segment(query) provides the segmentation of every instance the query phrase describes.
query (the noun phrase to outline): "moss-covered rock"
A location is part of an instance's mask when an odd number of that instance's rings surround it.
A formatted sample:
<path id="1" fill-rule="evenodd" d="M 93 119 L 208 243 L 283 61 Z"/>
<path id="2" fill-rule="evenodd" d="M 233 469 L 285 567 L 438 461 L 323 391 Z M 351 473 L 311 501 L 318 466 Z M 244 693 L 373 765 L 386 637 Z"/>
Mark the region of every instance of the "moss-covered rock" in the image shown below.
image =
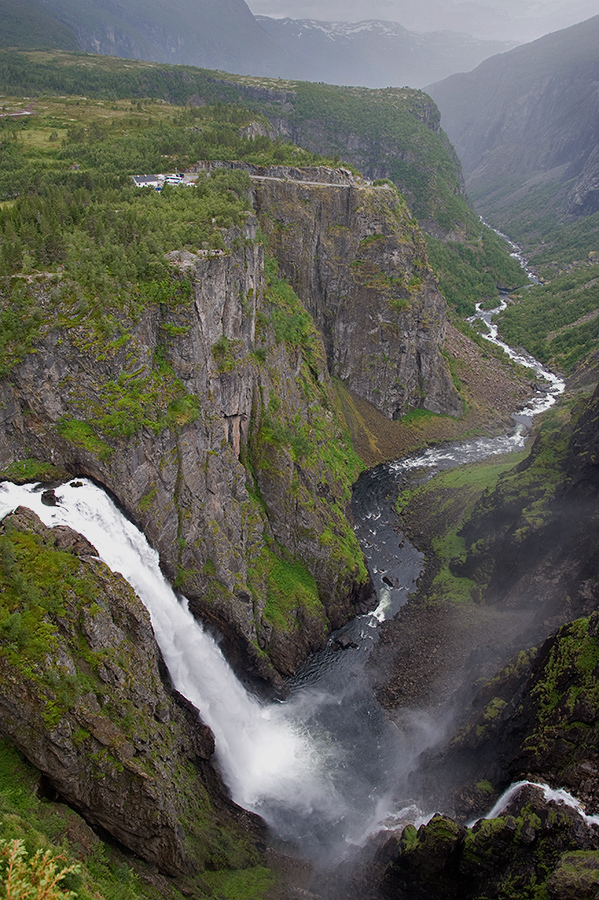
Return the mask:
<path id="1" fill-rule="evenodd" d="M 212 734 L 200 721 L 197 711 L 169 686 L 146 609 L 127 583 L 96 558 L 94 548 L 69 528 L 46 529 L 32 512 L 21 509 L 4 520 L 0 529 L 0 733 L 11 740 L 46 778 L 53 791 L 80 812 L 90 824 L 104 829 L 117 841 L 168 875 L 223 868 L 238 869 L 258 862 L 262 831 L 259 819 L 238 808 L 228 799 L 210 762 L 214 748 Z"/>
<path id="2" fill-rule="evenodd" d="M 439 815 L 416 831 L 409 826 L 395 845 L 394 859 L 387 867 L 382 883 L 383 895 L 390 900 L 417 900 L 437 896 L 452 900 L 513 900 L 579 896 L 572 892 L 577 884 L 582 891 L 580 897 L 593 896 L 589 891 L 596 878 L 599 842 L 594 829 L 585 825 L 578 813 L 564 806 L 545 802 L 537 788 L 523 788 L 498 818 L 481 820 L 467 829 Z"/>

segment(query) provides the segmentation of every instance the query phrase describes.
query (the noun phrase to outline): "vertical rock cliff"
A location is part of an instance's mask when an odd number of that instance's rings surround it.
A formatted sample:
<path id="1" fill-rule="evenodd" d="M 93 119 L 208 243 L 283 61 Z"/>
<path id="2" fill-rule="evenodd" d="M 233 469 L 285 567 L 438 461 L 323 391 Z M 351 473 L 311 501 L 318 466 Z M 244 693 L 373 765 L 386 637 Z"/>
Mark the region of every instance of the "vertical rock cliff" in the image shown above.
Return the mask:
<path id="1" fill-rule="evenodd" d="M 209 761 L 215 749 L 212 735 L 190 704 L 170 687 L 145 607 L 122 577 L 109 571 L 90 544 L 66 526 L 47 529 L 31 511 L 20 508 L 0 524 L 0 586 L 0 735 L 10 739 L 45 777 L 52 791 L 80 812 L 89 821 L 167 875 L 196 874 L 206 868 L 238 868 L 256 863 L 265 828 L 258 818 L 232 804 Z"/>
<path id="2" fill-rule="evenodd" d="M 299 180 L 295 170 L 266 169 L 254 180 L 257 212 L 272 253 L 276 256 L 284 273 L 306 305 L 324 339 L 330 373 L 389 418 L 398 418 L 417 407 L 452 415 L 460 415 L 462 405 L 440 350 L 445 333 L 445 303 L 428 262 L 424 238 L 401 196 L 388 182 L 378 186 L 367 185 L 347 173 L 344 182 L 333 184 L 332 171 L 323 168 L 312 170 L 311 181 Z"/>
<path id="3" fill-rule="evenodd" d="M 190 600 L 192 610 L 223 632 L 230 658 L 271 683 L 290 673 L 365 601 L 369 584 L 361 553 L 346 513 L 352 484 L 361 466 L 342 430 L 331 374 L 392 419 L 418 407 L 458 415 L 461 406 L 440 348 L 445 328 L 444 303 L 427 263 L 424 242 L 401 197 L 391 186 L 369 187 L 345 170 L 252 169 L 255 207 L 270 246 L 266 262 L 254 219 L 249 217 L 244 230 L 227 232 L 225 250 L 171 251 L 172 279 L 137 293 L 110 323 L 81 306 L 75 287 L 40 281 L 36 289 L 40 327 L 32 344 L 19 350 L 0 386 L 0 466 L 28 458 L 60 464 L 70 472 L 91 476 L 110 490 L 159 551 L 166 572 Z"/>
<path id="4" fill-rule="evenodd" d="M 89 475 L 110 489 L 156 547 L 171 578 L 189 597 L 193 608 L 222 629 L 229 646 L 254 673 L 272 681 L 293 670 L 308 652 L 322 644 L 331 628 L 348 619 L 368 580 L 356 538 L 345 516 L 350 487 L 360 465 L 339 428 L 322 346 L 311 320 L 292 291 L 273 274 L 269 285 L 265 279 L 263 251 L 250 221 L 245 233 L 229 234 L 227 251 L 172 254 L 173 281 L 119 314 L 119 332 L 106 334 L 96 320 L 79 313 L 70 293 L 40 286 L 39 303 L 44 315 L 38 341 L 2 381 L 0 456 L 3 466 L 24 458 L 60 463 L 71 472 Z"/>

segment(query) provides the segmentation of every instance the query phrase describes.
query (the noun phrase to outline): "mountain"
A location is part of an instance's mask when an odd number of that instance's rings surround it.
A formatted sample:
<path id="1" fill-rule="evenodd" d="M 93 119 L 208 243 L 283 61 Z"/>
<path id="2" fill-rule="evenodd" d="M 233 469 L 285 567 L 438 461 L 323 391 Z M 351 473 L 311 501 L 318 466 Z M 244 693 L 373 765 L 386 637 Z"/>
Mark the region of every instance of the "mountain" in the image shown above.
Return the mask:
<path id="1" fill-rule="evenodd" d="M 483 62 L 474 72 L 451 77 L 428 88 L 441 110 L 443 124 L 461 158 L 470 195 L 485 220 L 520 243 L 543 283 L 512 295 L 512 302 L 497 321 L 506 342 L 522 346 L 549 366 L 592 382 L 596 372 L 596 321 L 599 311 L 597 294 L 599 213 L 599 15 L 587 21 Z"/>
<path id="2" fill-rule="evenodd" d="M 482 214 L 507 220 L 511 212 L 536 203 L 555 208 L 557 218 L 589 215 L 599 210 L 599 98 L 596 87 L 599 76 L 599 15 L 589 20 L 487 60 L 470 73 L 455 75 L 427 88 L 441 109 L 443 125 L 461 158 L 469 190 Z"/>
<path id="3" fill-rule="evenodd" d="M 39 0 L 0 0 L 0 18 L 2 25 L 0 32 L 0 47 L 14 47 L 31 48 L 40 47 L 59 48 L 67 50 L 76 50 L 78 46 L 75 34 L 71 28 L 63 22 Z"/>
<path id="4" fill-rule="evenodd" d="M 468 71 L 485 58 L 514 45 L 492 40 L 483 42 L 464 34 L 445 32 L 414 34 L 394 22 L 370 21 L 354 24 L 254 17 L 244 0 L 178 0 L 167 9 L 155 0 L 135 0 L 127 5 L 113 0 L 43 0 L 0 0 L 0 15 L 2 22 L 1 47 L 51 47 L 180 64 L 188 64 L 245 74 L 264 75 L 376 87 L 406 84 L 420 86 L 458 71 Z"/>
<path id="5" fill-rule="evenodd" d="M 273 18 L 257 16 L 257 21 L 267 33 L 289 52 L 290 58 L 285 73 L 297 78 L 339 84 L 358 84 L 370 87 L 384 87 L 390 85 L 407 85 L 419 87 L 457 71 L 468 71 L 490 56 L 508 49 L 514 45 L 497 41 L 480 41 L 468 35 L 447 31 L 422 34 L 411 32 L 394 22 L 370 20 L 355 23 L 341 22 L 326 22 L 309 19 Z"/>
<path id="6" fill-rule="evenodd" d="M 202 66 L 242 73 L 280 74 L 288 56 L 258 24 L 244 0 L 180 0 L 167 6 L 155 0 L 132 0 L 127 4 L 112 0 L 48 0 L 43 5 L 36 0 L 23 0 L 17 5 L 14 0 L 0 0 L 0 17 L 14 23 L 8 37 L 3 37 L 3 46 L 32 46 L 29 34 L 30 26 L 39 37 L 33 46 L 55 46 L 70 50 L 76 46 L 81 50 L 123 57 Z M 53 42 L 42 39 L 48 24 Z"/>
<path id="7" fill-rule="evenodd" d="M 391 20 L 417 32 L 446 31 L 461 32 L 466 31 L 480 40 L 529 41 L 549 32 L 572 25 L 595 14 L 597 10 L 596 0 L 569 0 L 568 4 L 560 0 L 445 0 L 371 0 L 367 7 L 368 15 L 374 19 Z M 251 9 L 255 14 L 282 18 L 287 17 L 316 19 L 325 21 L 340 20 L 347 22 L 358 22 L 364 19 L 366 5 L 363 0 L 250 0 Z"/>
<path id="8" fill-rule="evenodd" d="M 252 109 L 256 120 L 248 133 L 256 138 L 277 137 L 284 145 L 287 140 L 338 164 L 341 158 L 360 170 L 368 180 L 391 179 L 404 195 L 414 215 L 427 234 L 433 266 L 447 300 L 465 314 L 473 314 L 475 302 L 497 295 L 497 283 L 513 288 L 522 283 L 521 266 L 510 258 L 506 242 L 488 229 L 484 229 L 466 199 L 459 160 L 440 126 L 440 115 L 434 102 L 424 92 L 407 88 L 373 89 L 230 75 L 220 72 L 125 61 L 107 57 L 6 51 L 0 55 L 0 77 L 12 95 L 36 96 L 43 92 L 101 98 L 154 98 L 195 108 L 220 101 Z M 19 176 L 6 176 L 6 198 L 13 197 Z"/>

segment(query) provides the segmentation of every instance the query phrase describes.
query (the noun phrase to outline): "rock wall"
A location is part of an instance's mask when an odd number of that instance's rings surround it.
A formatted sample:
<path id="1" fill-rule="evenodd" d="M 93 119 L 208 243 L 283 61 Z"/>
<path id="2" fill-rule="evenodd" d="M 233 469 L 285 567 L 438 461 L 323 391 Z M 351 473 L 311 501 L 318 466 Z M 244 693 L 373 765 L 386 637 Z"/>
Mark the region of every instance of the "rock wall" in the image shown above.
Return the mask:
<path id="1" fill-rule="evenodd" d="M 157 548 L 170 578 L 189 596 L 193 609 L 224 632 L 230 654 L 252 673 L 276 684 L 326 639 L 329 630 L 350 618 L 368 580 L 357 542 L 344 512 L 360 463 L 340 430 L 320 339 L 296 296 L 281 297 L 265 283 L 263 246 L 255 241 L 255 223 L 249 223 L 245 234 L 230 234 L 228 251 L 171 254 L 174 279 L 165 292 L 119 314 L 119 331 L 106 335 L 93 317 L 75 315 L 66 294 L 55 296 L 39 291 L 45 319 L 34 351 L 25 355 L 0 385 L 0 466 L 28 457 L 60 464 L 71 473 L 90 476 L 109 489 Z"/>
<path id="2" fill-rule="evenodd" d="M 390 184 L 373 188 L 349 176 L 345 183 L 334 186 L 325 169 L 311 183 L 299 183 L 292 173 L 286 178 L 266 168 L 254 183 L 256 209 L 262 229 L 269 237 L 269 246 L 284 273 L 306 305 L 324 339 L 330 373 L 389 418 L 397 419 L 416 407 L 451 415 L 460 415 L 463 407 L 440 349 L 445 335 L 446 306 L 428 263 L 424 238 L 401 197 Z"/>
<path id="3" fill-rule="evenodd" d="M 352 486 L 361 465 L 344 434 L 329 371 L 391 418 L 418 407 L 458 415 L 461 405 L 439 347 L 445 333 L 444 303 L 429 269 L 422 237 L 395 189 L 367 187 L 344 169 L 283 170 L 254 177 L 256 207 L 273 254 L 304 302 L 304 306 L 270 261 L 265 271 L 264 251 L 251 216 L 243 232 L 228 233 L 226 251 L 171 252 L 173 279 L 120 308 L 108 327 L 97 314 L 81 310 L 75 287 L 39 283 L 38 296 L 41 324 L 35 344 L 15 356 L 15 364 L 0 385 L 0 468 L 27 458 L 63 466 L 72 474 L 88 475 L 109 489 L 158 550 L 168 575 L 189 598 L 193 610 L 223 632 L 229 656 L 241 669 L 276 685 L 365 602 L 370 587 L 362 556 L 346 512 Z"/>

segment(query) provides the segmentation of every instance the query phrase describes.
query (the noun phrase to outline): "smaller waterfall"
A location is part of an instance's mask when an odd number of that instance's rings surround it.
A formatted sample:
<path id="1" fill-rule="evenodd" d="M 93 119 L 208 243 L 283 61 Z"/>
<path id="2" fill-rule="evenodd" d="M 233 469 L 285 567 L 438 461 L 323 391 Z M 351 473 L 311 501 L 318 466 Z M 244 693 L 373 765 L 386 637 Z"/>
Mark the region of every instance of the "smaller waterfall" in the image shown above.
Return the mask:
<path id="1" fill-rule="evenodd" d="M 505 791 L 486 815 L 469 823 L 468 828 L 472 826 L 482 819 L 491 819 L 499 817 L 504 811 L 511 801 L 523 787 L 533 787 L 542 791 L 545 801 L 562 804 L 574 810 L 582 817 L 586 824 L 593 825 L 599 825 L 599 815 L 588 815 L 579 801 L 564 789 L 554 789 L 543 783 L 538 783 L 525 780 L 521 780 L 513 784 Z"/>

